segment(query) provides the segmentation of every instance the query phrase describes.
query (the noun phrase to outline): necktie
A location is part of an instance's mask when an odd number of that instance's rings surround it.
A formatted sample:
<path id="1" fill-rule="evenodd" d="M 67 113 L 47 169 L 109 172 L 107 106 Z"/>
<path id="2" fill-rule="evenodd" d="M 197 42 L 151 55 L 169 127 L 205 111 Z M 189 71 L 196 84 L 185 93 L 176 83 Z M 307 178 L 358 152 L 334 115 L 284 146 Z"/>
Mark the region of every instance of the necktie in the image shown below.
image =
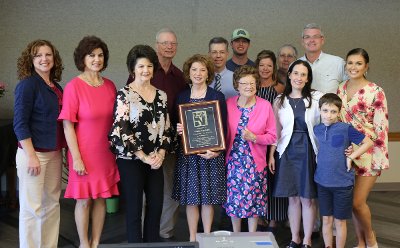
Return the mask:
<path id="1" fill-rule="evenodd" d="M 216 74 L 215 78 L 215 82 L 214 89 L 218 91 L 221 91 L 221 83 L 220 79 L 221 81 L 221 76 L 220 74 Z"/>

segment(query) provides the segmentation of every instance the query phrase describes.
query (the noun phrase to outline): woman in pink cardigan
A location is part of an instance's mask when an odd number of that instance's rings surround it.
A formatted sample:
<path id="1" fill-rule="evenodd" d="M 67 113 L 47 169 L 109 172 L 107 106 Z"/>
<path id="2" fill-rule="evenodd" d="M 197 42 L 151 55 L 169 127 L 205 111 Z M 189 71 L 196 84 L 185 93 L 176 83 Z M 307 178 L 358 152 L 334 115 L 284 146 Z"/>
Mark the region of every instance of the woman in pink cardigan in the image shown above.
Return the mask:
<path id="1" fill-rule="evenodd" d="M 233 77 L 233 86 L 239 92 L 239 96 L 235 96 L 227 100 L 227 151 L 226 155 L 227 173 L 227 201 L 224 206 L 226 210 L 227 215 L 231 217 L 234 232 L 241 232 L 241 218 L 248 218 L 248 228 L 250 232 L 255 232 L 257 227 L 258 216 L 265 216 L 267 205 L 267 196 L 266 192 L 267 188 L 267 171 L 266 156 L 267 146 L 275 142 L 276 138 L 275 120 L 272 108 L 269 102 L 256 96 L 256 92 L 259 85 L 259 76 L 257 70 L 253 67 L 245 65 L 236 70 Z"/>

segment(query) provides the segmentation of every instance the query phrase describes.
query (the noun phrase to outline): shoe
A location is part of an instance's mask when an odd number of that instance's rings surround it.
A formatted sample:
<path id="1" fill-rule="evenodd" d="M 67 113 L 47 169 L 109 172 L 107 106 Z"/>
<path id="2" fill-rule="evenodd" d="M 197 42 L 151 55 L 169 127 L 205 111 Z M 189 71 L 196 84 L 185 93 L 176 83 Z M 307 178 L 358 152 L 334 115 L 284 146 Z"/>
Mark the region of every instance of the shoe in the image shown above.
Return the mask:
<path id="1" fill-rule="evenodd" d="M 303 248 L 311 248 L 311 246 L 306 244 L 304 244 L 300 247 Z"/>
<path id="2" fill-rule="evenodd" d="M 299 244 L 298 244 L 293 241 L 291 241 L 288 246 L 285 247 L 288 248 L 301 248 L 302 247 L 300 242 Z"/>
<path id="3" fill-rule="evenodd" d="M 367 248 L 378 248 L 378 245 L 376 237 L 375 231 L 372 231 L 372 233 L 376 241 L 375 244 L 376 245 L 370 246 L 367 245 Z"/>
<path id="4" fill-rule="evenodd" d="M 175 237 L 173 236 L 171 236 L 167 238 L 161 237 L 160 236 L 161 242 L 172 242 L 176 241 Z"/>
<path id="5" fill-rule="evenodd" d="M 263 224 L 258 224 L 257 227 L 257 231 L 264 232 L 266 232 L 268 230 L 268 226 L 262 225 Z"/>

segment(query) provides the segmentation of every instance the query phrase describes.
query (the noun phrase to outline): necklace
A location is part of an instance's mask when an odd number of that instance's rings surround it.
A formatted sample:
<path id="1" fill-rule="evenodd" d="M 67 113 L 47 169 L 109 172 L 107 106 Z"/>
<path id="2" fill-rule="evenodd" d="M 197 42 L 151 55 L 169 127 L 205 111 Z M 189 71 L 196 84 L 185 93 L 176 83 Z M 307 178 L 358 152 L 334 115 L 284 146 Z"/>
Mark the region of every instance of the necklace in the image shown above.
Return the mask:
<path id="1" fill-rule="evenodd" d="M 100 77 L 98 75 L 97 79 L 98 77 L 98 82 L 96 83 L 92 82 L 94 81 L 89 80 L 87 76 L 86 76 L 83 72 L 82 77 L 84 80 L 84 82 L 88 84 L 88 85 L 96 88 L 101 86 L 102 84 L 103 86 L 104 80 Z"/>
<path id="2" fill-rule="evenodd" d="M 197 95 L 194 95 L 193 92 L 193 85 L 191 88 L 191 98 L 193 99 L 197 99 L 204 98 L 205 95 L 207 91 L 207 86 L 204 90 L 204 91 Z"/>
<path id="3" fill-rule="evenodd" d="M 43 79 L 45 82 L 49 87 L 53 87 L 54 85 L 50 80 L 48 81 Z"/>
<path id="4" fill-rule="evenodd" d="M 291 98 L 291 99 L 293 103 L 295 108 L 297 108 L 297 104 L 303 99 L 301 98 L 294 99 L 296 98 Z"/>
<path id="5" fill-rule="evenodd" d="M 154 98 L 152 105 L 153 112 L 152 110 L 151 113 L 153 119 L 152 123 L 152 127 L 154 130 L 157 126 L 157 124 L 155 120 L 156 113 L 155 104 L 155 100 Z M 150 111 L 150 108 L 147 102 L 146 103 L 146 104 Z"/>
<path id="6" fill-rule="evenodd" d="M 137 94 L 142 98 L 146 105 L 152 116 L 153 121 L 152 122 L 151 126 L 154 130 L 157 126 L 157 124 L 155 119 L 156 113 L 155 103 L 156 99 L 154 99 L 151 106 L 142 96 L 139 92 L 139 88 L 138 88 L 134 85 L 130 84 L 132 85 L 129 85 L 129 88 Z M 152 108 L 152 112 L 151 110 Z M 143 95 L 143 92 L 142 93 Z"/>

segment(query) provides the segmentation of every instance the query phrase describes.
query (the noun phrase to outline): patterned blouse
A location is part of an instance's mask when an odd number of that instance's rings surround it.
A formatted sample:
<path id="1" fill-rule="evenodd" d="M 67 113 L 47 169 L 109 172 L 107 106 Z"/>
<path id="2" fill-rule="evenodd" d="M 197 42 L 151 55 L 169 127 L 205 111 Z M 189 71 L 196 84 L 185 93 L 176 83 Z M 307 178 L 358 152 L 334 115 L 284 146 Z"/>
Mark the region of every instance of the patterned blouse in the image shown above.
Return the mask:
<path id="1" fill-rule="evenodd" d="M 157 89 L 155 98 L 152 103 L 147 102 L 135 91 L 133 91 L 128 85 L 117 92 L 117 96 L 114 106 L 114 121 L 108 137 L 111 144 L 110 150 L 116 154 L 118 158 L 133 159 L 136 151 L 142 150 L 146 155 L 161 149 L 170 150 L 171 136 L 171 129 L 167 106 L 167 96 L 165 92 Z"/>
<path id="2" fill-rule="evenodd" d="M 339 85 L 338 94 L 343 103 L 340 116 L 343 121 L 350 124 L 358 130 L 370 138 L 374 143 L 373 147 L 354 162 L 360 167 L 366 167 L 371 166 L 371 169 L 376 170 L 389 169 L 388 148 L 388 133 L 389 129 L 388 118 L 388 111 L 386 98 L 383 89 L 374 83 L 370 83 L 354 94 L 350 100 L 348 100 L 347 91 L 347 86 L 348 80 Z"/>

